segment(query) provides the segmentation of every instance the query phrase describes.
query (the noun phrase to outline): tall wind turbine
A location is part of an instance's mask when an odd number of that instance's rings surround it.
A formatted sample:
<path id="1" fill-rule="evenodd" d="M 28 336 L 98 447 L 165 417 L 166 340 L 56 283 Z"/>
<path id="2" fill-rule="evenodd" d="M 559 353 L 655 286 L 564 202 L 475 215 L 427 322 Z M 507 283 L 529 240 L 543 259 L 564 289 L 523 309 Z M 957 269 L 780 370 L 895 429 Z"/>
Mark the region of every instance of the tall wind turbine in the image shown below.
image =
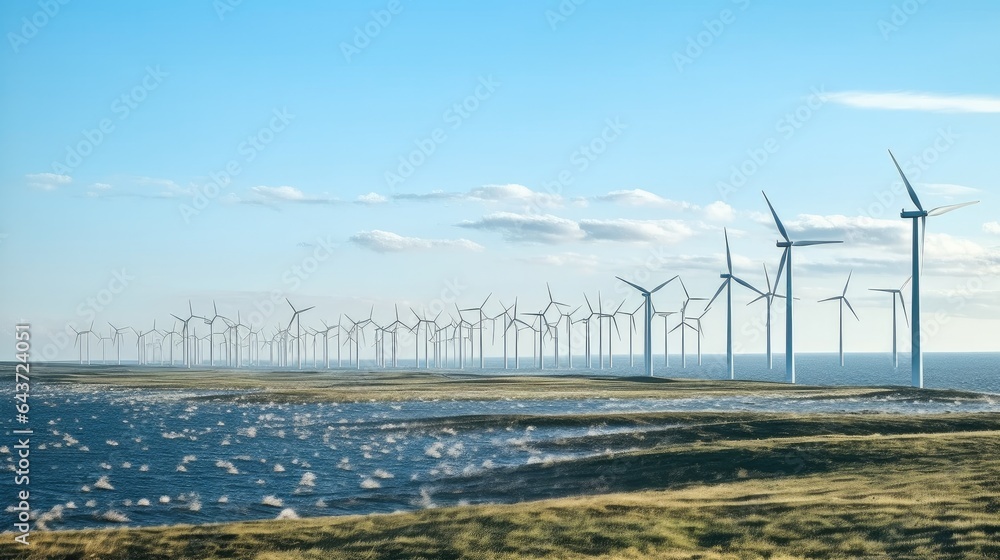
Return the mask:
<path id="1" fill-rule="evenodd" d="M 285 298 L 293 313 L 292 317 L 286 329 L 290 329 L 292 322 L 295 322 L 297 327 L 296 340 L 297 369 L 302 369 L 301 342 L 301 327 L 300 318 L 301 314 L 316 307 L 312 306 L 299 310 L 296 309 L 287 298 Z"/>
<path id="2" fill-rule="evenodd" d="M 726 251 L 727 273 L 721 274 L 723 282 L 706 306 L 706 310 L 710 308 L 715 299 L 719 296 L 723 289 L 726 289 L 727 311 L 727 367 L 729 374 L 731 380 L 735 378 L 732 323 L 733 316 L 732 303 L 732 282 L 734 281 L 743 286 L 763 296 L 764 294 L 756 288 L 745 281 L 733 275 L 733 270 L 731 254 L 728 239 L 728 233 L 724 227 L 724 232 L 726 247 Z M 698 329 L 701 333 L 701 316 L 697 319 L 699 324 Z"/>
<path id="3" fill-rule="evenodd" d="M 206 319 L 204 322 L 210 326 L 209 340 L 210 342 L 209 346 L 210 354 L 210 366 L 214 367 L 214 322 L 219 319 L 226 321 L 226 318 L 218 314 L 216 303 L 213 299 L 213 307 L 214 315 L 210 320 Z"/>
<path id="4" fill-rule="evenodd" d="M 669 333 L 668 324 L 668 318 L 670 315 L 680 313 L 677 311 L 654 311 L 654 315 L 663 317 L 664 325 L 664 350 L 665 368 L 669 368 L 669 354 L 668 337 Z"/>
<path id="5" fill-rule="evenodd" d="M 781 298 L 784 297 L 775 293 L 780 276 L 781 270 L 779 269 L 774 286 L 772 286 L 767 269 L 766 264 L 763 265 L 767 287 L 767 292 L 750 301 L 747 305 L 750 305 L 761 299 L 765 299 L 766 307 L 766 347 L 768 368 L 772 370 L 773 364 L 772 356 L 771 333 L 771 306 L 775 297 Z"/>
<path id="6" fill-rule="evenodd" d="M 915 192 L 890 150 L 890 156 L 900 175 L 910 197 L 917 209 L 916 211 L 901 211 L 901 218 L 912 219 L 912 281 L 911 304 L 913 320 L 910 325 L 911 329 L 911 381 L 913 386 L 923 388 L 923 365 L 920 326 L 920 287 L 922 266 L 921 261 L 926 231 L 926 217 L 941 215 L 956 209 L 977 203 L 978 201 L 967 202 L 958 204 L 938 207 L 930 210 L 924 210 Z"/>
<path id="7" fill-rule="evenodd" d="M 846 296 L 846 294 L 853 271 L 851 271 L 845 284 L 843 291 L 841 295 L 819 300 L 819 302 L 834 301 L 839 301 L 839 349 L 840 365 L 844 367 L 844 345 L 843 322 L 843 308 L 845 303 L 857 320 L 860 320 Z"/>
<path id="8" fill-rule="evenodd" d="M 910 325 L 906 313 L 905 302 L 901 292 L 910 281 L 911 277 L 906 279 L 899 289 L 868 289 L 871 291 L 877 291 L 891 294 L 893 300 L 892 343 L 892 358 L 894 368 L 898 368 L 897 339 L 897 323 L 896 302 L 897 296 L 902 307 L 903 315 L 907 325 Z"/>
<path id="9" fill-rule="evenodd" d="M 675 276 L 657 286 L 650 291 L 638 285 L 616 276 L 616 278 L 639 291 L 644 300 L 645 313 L 644 326 L 644 360 L 645 376 L 652 376 L 652 320 L 654 311 L 651 299 L 651 295 L 665 286 L 673 280 L 679 277 Z"/>
<path id="10" fill-rule="evenodd" d="M 762 192 L 774 219 L 777 228 L 783 240 L 776 243 L 777 247 L 784 249 L 779 266 L 779 277 L 783 267 L 785 268 L 786 276 L 786 349 L 785 353 L 786 363 L 786 383 L 796 383 L 793 337 L 793 321 L 792 260 L 792 247 L 824 244 L 843 243 L 841 241 L 824 240 L 820 241 L 802 240 L 791 241 L 786 230 L 777 215 L 766 194 Z"/>

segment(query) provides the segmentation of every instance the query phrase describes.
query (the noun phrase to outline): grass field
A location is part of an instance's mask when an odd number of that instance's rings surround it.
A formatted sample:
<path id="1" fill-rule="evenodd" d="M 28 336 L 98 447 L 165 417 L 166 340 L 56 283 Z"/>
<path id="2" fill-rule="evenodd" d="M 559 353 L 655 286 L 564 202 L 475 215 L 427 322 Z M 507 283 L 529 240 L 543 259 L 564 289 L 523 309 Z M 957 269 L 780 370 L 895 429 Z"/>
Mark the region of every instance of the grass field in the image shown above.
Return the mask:
<path id="1" fill-rule="evenodd" d="M 459 558 L 929 558 L 977 559 L 1000 558 L 1000 413 L 920 415 L 868 414 L 761 414 L 745 413 L 665 413 L 503 418 L 506 423 L 610 424 L 643 427 L 643 432 L 580 437 L 551 443 L 564 448 L 602 449 L 606 446 L 632 451 L 502 470 L 453 491 L 444 483 L 438 492 L 455 497 L 523 499 L 522 503 L 441 508 L 394 514 L 137 529 L 35 532 L 31 548 L 0 542 L 0 559 L 252 559 L 263 560 Z M 534 378 L 516 378 L 481 391 L 478 381 L 427 375 L 371 377 L 340 382 L 307 374 L 287 375 L 268 390 L 251 377 L 224 373 L 187 377 L 187 373 L 169 376 L 141 375 L 138 384 L 215 387 L 219 379 L 292 397 L 307 388 L 282 385 L 302 383 L 327 390 L 315 399 L 352 398 L 382 390 L 413 398 L 532 393 L 545 385 L 552 394 L 597 391 L 611 394 L 657 396 L 751 392 L 811 395 L 827 398 L 898 391 L 894 389 L 790 387 L 778 384 Z M 123 374 L 110 374 L 97 382 L 130 385 L 136 381 Z M 496 416 L 448 419 L 455 424 L 494 423 Z M 980 398 L 951 392 L 949 398 Z"/>

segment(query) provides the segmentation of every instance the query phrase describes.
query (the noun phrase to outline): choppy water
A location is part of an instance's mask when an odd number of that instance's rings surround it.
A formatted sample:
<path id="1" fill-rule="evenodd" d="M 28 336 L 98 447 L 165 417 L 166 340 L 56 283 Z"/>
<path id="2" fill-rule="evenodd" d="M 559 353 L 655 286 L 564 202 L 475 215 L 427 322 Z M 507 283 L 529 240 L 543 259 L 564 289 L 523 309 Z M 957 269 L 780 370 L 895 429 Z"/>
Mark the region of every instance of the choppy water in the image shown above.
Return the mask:
<path id="1" fill-rule="evenodd" d="M 544 414 L 585 414 L 605 412 L 706 411 L 915 412 L 1000 411 L 1000 398 L 925 400 L 873 398 L 806 399 L 786 397 L 717 397 L 673 399 L 600 399 L 330 403 L 310 404 L 235 403 L 223 392 L 154 390 L 56 384 L 39 386 L 33 396 L 33 420 L 31 488 L 34 508 L 48 528 L 199 523 L 274 518 L 287 509 L 300 516 L 385 512 L 453 504 L 454 498 L 435 497 L 435 484 L 447 479 L 452 486 L 487 470 L 575 458 L 608 451 L 604 449 L 553 453 L 547 443 L 560 438 L 614 433 L 624 428 L 597 424 L 578 427 L 489 425 L 448 426 L 441 418 L 471 415 Z M 0 455 L 9 467 L 14 466 L 10 447 L 0 447 Z M 13 495 L 13 486 L 5 482 L 4 491 Z"/>

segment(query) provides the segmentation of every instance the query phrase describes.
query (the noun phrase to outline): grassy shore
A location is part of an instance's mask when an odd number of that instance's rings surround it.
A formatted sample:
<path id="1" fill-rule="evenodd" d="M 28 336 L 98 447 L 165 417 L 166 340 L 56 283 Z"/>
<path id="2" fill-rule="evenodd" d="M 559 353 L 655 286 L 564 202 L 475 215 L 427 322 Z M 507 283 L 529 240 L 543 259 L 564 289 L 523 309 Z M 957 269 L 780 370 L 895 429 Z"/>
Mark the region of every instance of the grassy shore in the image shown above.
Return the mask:
<path id="1" fill-rule="evenodd" d="M 606 398 L 678 398 L 749 395 L 802 397 L 828 399 L 877 396 L 918 400 L 946 398 L 980 400 L 982 394 L 943 390 L 920 390 L 904 387 L 823 387 L 752 381 L 719 381 L 638 377 L 607 377 L 560 375 L 484 375 L 456 372 L 448 373 L 417 371 L 379 372 L 344 370 L 299 371 L 213 370 L 170 368 L 139 368 L 124 366 L 93 366 L 38 364 L 32 368 L 35 384 L 67 383 L 157 389 L 237 390 L 231 398 L 244 402 L 334 402 L 455 399 L 462 400 Z"/>
<path id="2" fill-rule="evenodd" d="M 552 441 L 548 445 L 564 450 L 632 449 L 574 460 L 491 471 L 453 486 L 443 480 L 433 495 L 451 504 L 456 500 L 524 502 L 427 509 L 408 513 L 156 528 L 35 532 L 31 548 L 0 541 L 0 559 L 252 559 L 256 560 L 526 558 L 697 558 L 708 559 L 874 558 L 983 559 L 1000 557 L 1000 413 L 920 415 L 872 414 L 788 414 L 738 413 L 665 413 L 546 416 L 470 416 L 427 421 L 460 429 L 483 425 L 614 425 L 638 429 L 620 434 L 583 436 Z M 361 395 L 392 393 L 394 401 L 403 398 L 495 398 L 499 395 L 654 397 L 763 394 L 827 398 L 892 393 L 914 398 L 982 398 L 955 392 L 908 393 L 906 389 L 793 387 L 778 384 L 561 378 L 455 378 L 438 375 L 364 375 L 344 380 L 340 374 L 269 374 L 184 372 L 130 376 L 126 372 L 104 374 L 49 372 L 46 382 L 69 381 L 65 376 L 86 376 L 86 381 L 111 385 L 180 388 L 220 388 L 223 381 L 267 395 L 303 396 L 313 390 L 312 400 L 359 400 Z"/>

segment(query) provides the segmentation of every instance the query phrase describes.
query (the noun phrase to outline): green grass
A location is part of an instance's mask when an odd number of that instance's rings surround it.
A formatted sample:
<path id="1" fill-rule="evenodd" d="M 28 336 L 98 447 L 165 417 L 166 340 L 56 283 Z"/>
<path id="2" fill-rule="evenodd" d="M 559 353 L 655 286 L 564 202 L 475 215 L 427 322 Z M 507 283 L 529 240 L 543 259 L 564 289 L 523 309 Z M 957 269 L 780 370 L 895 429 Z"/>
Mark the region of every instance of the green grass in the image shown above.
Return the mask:
<path id="1" fill-rule="evenodd" d="M 32 369 L 34 383 L 63 383 L 96 384 L 156 389 L 238 389 L 230 398 L 243 402 L 335 402 L 455 399 L 461 400 L 605 398 L 672 398 L 747 395 L 788 396 L 821 399 L 861 397 L 887 397 L 913 399 L 957 399 L 976 400 L 984 398 L 976 393 L 942 390 L 919 390 L 903 387 L 821 387 L 750 381 L 717 381 L 639 377 L 619 377 L 516 375 L 484 375 L 415 371 L 279 371 L 209 370 L 170 368 L 139 368 L 123 366 L 85 366 L 61 364 L 37 364 Z"/>

